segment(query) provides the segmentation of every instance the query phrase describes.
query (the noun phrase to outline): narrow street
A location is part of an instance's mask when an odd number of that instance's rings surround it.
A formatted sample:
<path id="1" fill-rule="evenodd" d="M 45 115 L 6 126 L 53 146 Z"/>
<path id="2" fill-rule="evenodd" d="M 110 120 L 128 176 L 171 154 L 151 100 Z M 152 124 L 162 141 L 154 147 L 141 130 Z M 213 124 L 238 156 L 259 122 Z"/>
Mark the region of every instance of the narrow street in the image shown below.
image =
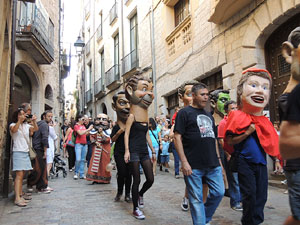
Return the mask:
<path id="1" fill-rule="evenodd" d="M 179 225 L 192 224 L 190 212 L 183 212 L 180 207 L 181 202 L 184 190 L 184 182 L 183 178 L 175 179 L 171 169 L 170 173 L 160 172 L 156 175 L 154 185 L 145 195 L 145 206 L 144 211 L 146 218 L 144 221 L 140 221 L 131 216 L 132 210 L 132 204 L 123 201 L 117 202 L 113 202 L 116 192 L 116 171 L 112 172 L 112 180 L 111 184 L 106 184 L 91 185 L 91 183 L 85 180 L 73 180 L 73 173 L 69 173 L 65 179 L 61 176 L 57 178 L 50 180 L 49 185 L 56 190 L 50 194 L 33 194 L 33 199 L 29 205 L 25 208 L 20 208 L 14 205 L 12 199 L 5 199 L 0 201 L 0 224 L 11 225 L 33 225 L 37 224 L 50 225 L 92 224 L 111 225 L 132 225 L 136 224 L 159 225 Z M 288 195 L 283 193 L 283 189 L 269 187 L 269 198 L 265 208 L 265 225 L 280 225 L 290 213 L 288 202 Z M 241 213 L 233 210 L 229 207 L 229 198 L 224 197 L 211 222 L 212 225 L 231 225 L 240 224 Z"/>

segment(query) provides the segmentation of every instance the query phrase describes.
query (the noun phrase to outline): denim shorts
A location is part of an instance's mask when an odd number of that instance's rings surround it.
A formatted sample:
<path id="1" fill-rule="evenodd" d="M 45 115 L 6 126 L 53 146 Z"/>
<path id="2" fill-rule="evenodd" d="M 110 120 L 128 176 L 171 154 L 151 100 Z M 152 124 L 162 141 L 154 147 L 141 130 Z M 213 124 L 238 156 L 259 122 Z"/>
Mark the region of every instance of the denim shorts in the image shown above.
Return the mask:
<path id="1" fill-rule="evenodd" d="M 297 220 L 300 220 L 300 170 L 295 170 L 297 171 L 285 171 L 285 173 L 287 180 L 289 196 L 289 200 L 290 206 L 292 212 L 292 216 Z"/>
<path id="2" fill-rule="evenodd" d="M 130 153 L 130 162 L 140 162 L 144 161 L 148 159 L 150 159 L 149 154 L 147 153 Z"/>
<path id="3" fill-rule="evenodd" d="M 169 155 L 161 155 L 161 163 L 168 163 L 169 161 Z"/>

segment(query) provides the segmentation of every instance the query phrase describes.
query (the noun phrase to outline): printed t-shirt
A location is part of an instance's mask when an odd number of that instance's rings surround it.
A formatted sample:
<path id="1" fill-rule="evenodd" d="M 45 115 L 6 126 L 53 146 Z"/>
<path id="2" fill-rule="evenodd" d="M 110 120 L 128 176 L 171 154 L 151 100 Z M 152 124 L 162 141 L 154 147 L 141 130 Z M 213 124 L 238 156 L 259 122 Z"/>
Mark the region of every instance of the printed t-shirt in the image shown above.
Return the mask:
<path id="1" fill-rule="evenodd" d="M 30 143 L 29 132 L 31 125 L 30 125 L 26 123 L 22 123 L 24 124 L 20 124 L 20 125 L 17 132 L 13 133 L 10 130 L 10 134 L 13 140 L 13 151 L 28 152 L 29 150 L 28 144 Z M 15 125 L 15 123 L 11 123 L 13 124 L 10 124 L 10 128 Z M 22 134 L 24 133 L 24 135 Z M 27 142 L 26 140 L 27 138 Z M 23 133 L 22 132 L 23 130 Z"/>
<path id="2" fill-rule="evenodd" d="M 87 144 L 87 139 L 86 134 L 80 135 L 77 133 L 78 129 L 79 130 L 85 131 L 86 129 L 87 128 L 83 125 L 77 124 L 74 126 L 74 132 L 76 132 L 76 138 L 75 144 Z"/>
<path id="3" fill-rule="evenodd" d="M 300 97 L 299 99 L 300 93 L 300 84 L 298 84 L 292 91 L 289 95 L 288 98 L 287 109 L 286 113 L 283 118 L 283 120 L 288 121 L 294 121 L 300 123 Z M 300 158 L 295 159 L 287 160 L 284 169 L 289 171 L 296 170 L 300 170 Z"/>
<path id="4" fill-rule="evenodd" d="M 114 154 L 122 153 L 123 155 L 125 152 L 125 147 L 124 138 L 124 134 L 126 132 L 121 133 L 116 141 L 115 140 Z M 110 137 L 112 138 L 120 129 L 119 125 L 117 124 L 113 127 Z"/>
<path id="5" fill-rule="evenodd" d="M 211 168 L 215 167 L 220 166 L 217 155 L 216 150 L 216 131 L 215 127 L 214 120 L 211 114 L 202 109 L 195 108 L 191 106 L 187 106 L 179 111 L 176 117 L 175 124 L 174 132 L 177 132 L 182 135 L 182 141 L 185 154 L 190 165 L 194 169 L 198 169 Z"/>

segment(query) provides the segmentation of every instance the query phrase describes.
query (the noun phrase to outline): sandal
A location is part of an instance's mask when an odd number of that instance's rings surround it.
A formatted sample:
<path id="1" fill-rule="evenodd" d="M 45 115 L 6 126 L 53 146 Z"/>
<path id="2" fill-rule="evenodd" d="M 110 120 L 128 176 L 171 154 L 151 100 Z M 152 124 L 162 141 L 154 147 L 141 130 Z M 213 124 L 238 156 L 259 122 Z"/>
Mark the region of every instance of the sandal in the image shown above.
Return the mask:
<path id="1" fill-rule="evenodd" d="M 19 197 L 23 198 L 25 200 L 32 200 L 32 197 L 28 195 L 24 194 Z"/>
<path id="2" fill-rule="evenodd" d="M 22 202 L 22 198 L 21 200 L 17 201 L 14 202 L 16 206 L 22 207 L 26 207 L 27 205 L 23 200 Z"/>
<path id="3" fill-rule="evenodd" d="M 22 201 L 27 204 L 28 202 L 29 204 L 30 200 L 27 200 L 22 197 L 21 196 L 21 201 Z"/>

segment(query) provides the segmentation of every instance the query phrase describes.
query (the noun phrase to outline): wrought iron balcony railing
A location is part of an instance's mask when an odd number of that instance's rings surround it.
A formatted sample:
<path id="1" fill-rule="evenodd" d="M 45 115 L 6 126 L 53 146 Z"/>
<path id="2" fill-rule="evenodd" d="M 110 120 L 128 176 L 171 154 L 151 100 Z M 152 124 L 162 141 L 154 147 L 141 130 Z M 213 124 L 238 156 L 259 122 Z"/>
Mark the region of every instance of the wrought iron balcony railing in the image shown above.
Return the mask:
<path id="1" fill-rule="evenodd" d="M 92 101 L 92 89 L 88 89 L 90 90 L 86 91 L 85 96 L 85 102 L 88 103 Z"/>
<path id="2" fill-rule="evenodd" d="M 112 24 L 114 20 L 118 17 L 117 8 L 117 4 L 116 2 L 110 10 L 110 14 L 109 12 L 110 16 L 110 24 Z"/>
<path id="3" fill-rule="evenodd" d="M 139 63 L 138 57 L 138 53 L 136 49 L 134 50 L 133 50 L 127 55 L 122 59 L 122 71 L 123 75 L 128 72 L 135 68 L 137 68 Z"/>
<path id="4" fill-rule="evenodd" d="M 94 91 L 95 89 L 94 95 L 97 96 L 101 94 L 102 92 L 103 94 L 105 90 L 104 83 L 101 77 L 95 82 L 94 87 Z"/>
<path id="5" fill-rule="evenodd" d="M 47 15 L 44 15 L 43 11 L 38 8 L 35 4 L 27 3 L 26 5 L 22 4 L 20 8 L 20 12 L 17 21 L 16 37 L 16 41 L 18 48 L 25 50 L 29 53 L 38 64 L 51 64 L 54 60 L 54 25 L 51 21 Z"/>
<path id="6" fill-rule="evenodd" d="M 105 73 L 106 83 L 107 86 L 111 84 L 115 81 L 120 79 L 120 73 L 119 64 L 116 64 L 112 67 Z"/>

